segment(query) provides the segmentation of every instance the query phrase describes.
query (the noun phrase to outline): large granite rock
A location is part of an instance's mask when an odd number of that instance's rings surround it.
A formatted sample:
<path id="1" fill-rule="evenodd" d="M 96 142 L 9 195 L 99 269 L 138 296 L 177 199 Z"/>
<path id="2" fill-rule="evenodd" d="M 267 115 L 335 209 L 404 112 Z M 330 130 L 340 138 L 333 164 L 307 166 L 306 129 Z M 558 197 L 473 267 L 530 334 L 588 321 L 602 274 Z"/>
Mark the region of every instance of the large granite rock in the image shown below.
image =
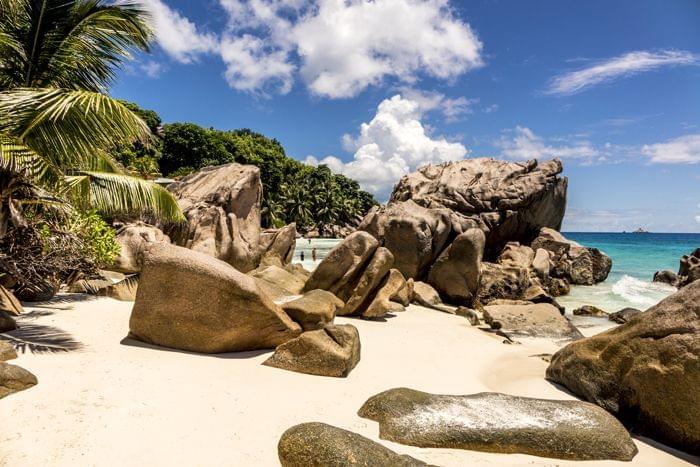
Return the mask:
<path id="1" fill-rule="evenodd" d="M 243 272 L 247 272 L 256 268 L 260 260 L 261 207 L 262 187 L 259 170 L 256 166 L 233 164 L 204 168 L 167 187 L 177 199 L 187 220 L 185 224 L 176 227 L 169 233 L 174 243 L 224 261 Z"/>
<path id="2" fill-rule="evenodd" d="M 33 374 L 21 367 L 1 362 L 0 363 L 0 399 L 1 399 L 11 394 L 30 388 L 38 383 L 37 379 Z"/>
<path id="3" fill-rule="evenodd" d="M 369 439 L 349 431 L 318 422 L 312 422 L 297 425 L 284 432 L 278 444 L 278 455 L 282 467 L 348 467 L 352 466 L 365 467 L 423 467 L 428 465 L 407 455 L 400 455 Z"/>
<path id="4" fill-rule="evenodd" d="M 575 394 L 608 410 L 639 432 L 675 447 L 696 454 L 700 454 L 700 405 L 697 400 L 700 386 L 700 282 L 696 281 L 648 310 L 630 318 L 627 323 L 603 333 L 569 344 L 554 355 L 546 374 L 547 379 L 563 385 Z"/>
<path id="5" fill-rule="evenodd" d="M 438 292 L 430 285 L 424 282 L 416 281 L 413 284 L 413 292 L 412 303 L 414 303 L 427 308 L 431 308 L 436 310 L 451 313 L 453 313 L 453 310 L 443 304 L 442 300 Z"/>
<path id="6" fill-rule="evenodd" d="M 435 395 L 404 388 L 398 388 L 383 392 L 370 398 L 357 413 L 361 416 L 378 422 L 382 439 L 424 448 L 455 448 L 500 453 L 518 453 L 555 458 L 577 460 L 616 460 L 629 461 L 636 455 L 637 449 L 624 427 L 612 416 L 597 406 L 584 402 L 535 399 L 495 393 L 483 393 L 465 396 Z"/>
<path id="7" fill-rule="evenodd" d="M 406 288 L 406 281 L 402 274 L 396 269 L 391 269 L 369 305 L 362 313 L 362 316 L 368 318 L 376 318 L 381 317 L 389 313 L 401 311 L 405 310 L 405 305 L 392 301 L 392 298 Z"/>
<path id="8" fill-rule="evenodd" d="M 339 311 L 338 315 L 343 315 L 362 314 L 371 300 L 373 294 L 382 284 L 384 279 L 389 273 L 394 263 L 394 258 L 391 252 L 387 249 L 383 247 L 379 247 L 375 252 L 370 261 L 356 280 L 351 282 L 349 286 L 339 291 L 339 298 L 345 301 L 345 306 Z"/>
<path id="9" fill-rule="evenodd" d="M 700 280 L 700 248 L 699 248 L 689 255 L 685 255 L 681 258 L 678 276 L 679 276 L 678 286 L 683 287 L 695 281 Z"/>
<path id="10" fill-rule="evenodd" d="M 580 285 L 592 285 L 604 281 L 608 276 L 612 267 L 612 260 L 599 249 L 584 247 L 573 241 L 567 239 L 559 232 L 550 228 L 542 228 L 537 238 L 533 240 L 531 246 L 534 250 L 543 249 L 549 252 L 551 260 L 554 266 L 550 272 L 552 276 L 567 279 L 571 284 Z"/>
<path id="11" fill-rule="evenodd" d="M 262 292 L 254 279 L 240 272 L 231 266 L 208 255 L 172 245 L 152 244 L 144 254 L 144 265 L 135 302 L 130 319 L 130 336 L 148 343 L 195 352 L 214 353 L 273 348 L 299 335 L 302 329 Z"/>
<path id="12" fill-rule="evenodd" d="M 373 208 L 364 219 L 357 230 L 366 231 L 381 241 L 383 246 L 389 249 L 395 257 L 395 267 L 407 278 L 423 279 L 430 267 L 440 254 L 446 245 L 452 230 L 449 211 L 444 209 L 430 209 L 408 200 L 405 202 L 391 203 L 386 206 Z"/>
<path id="13" fill-rule="evenodd" d="M 287 295 L 299 295 L 303 289 L 306 282 L 306 277 L 300 274 L 296 274 L 287 269 L 274 265 L 272 266 L 262 267 L 250 272 L 249 275 L 255 278 L 280 287 L 289 293 Z"/>
<path id="14" fill-rule="evenodd" d="M 9 314 L 5 312 L 0 310 L 0 333 L 3 333 L 17 329 L 17 324 L 15 319 Z"/>
<path id="15" fill-rule="evenodd" d="M 483 262 L 481 268 L 480 283 L 478 291 L 478 296 L 479 300 L 483 305 L 497 299 L 521 299 L 530 286 L 529 270 L 523 268 L 493 263 Z"/>
<path id="16" fill-rule="evenodd" d="M 612 313 L 608 315 L 608 319 L 619 324 L 624 324 L 628 322 L 631 318 L 643 312 L 637 309 L 632 308 L 624 308 L 616 312 Z"/>
<path id="17" fill-rule="evenodd" d="M 142 266 L 142 255 L 145 248 L 152 243 L 170 243 L 170 238 L 166 235 L 157 227 L 140 222 L 126 224 L 118 229 L 116 235 L 116 240 L 120 248 L 120 253 L 112 265 L 105 265 L 106 269 L 126 274 L 131 274 L 140 273 Z"/>
<path id="18" fill-rule="evenodd" d="M 132 302 L 136 300 L 137 290 L 138 290 L 139 276 L 137 275 L 132 275 L 116 283 L 107 286 L 99 290 L 97 295 L 109 297 L 119 301 L 123 301 Z"/>
<path id="19" fill-rule="evenodd" d="M 518 241 L 523 244 L 529 244 L 542 227 L 560 228 L 565 211 L 566 203 L 567 179 L 559 176 L 562 171 L 562 163 L 557 159 L 539 163 L 534 160 L 523 162 L 507 162 L 484 158 L 475 158 L 433 166 L 427 166 L 401 179 L 395 188 L 390 201 L 398 202 L 411 200 L 426 208 L 445 208 L 451 211 L 453 230 L 460 234 L 470 227 L 480 227 L 486 232 L 486 248 L 497 254 L 508 241 Z"/>
<path id="20" fill-rule="evenodd" d="M 327 325 L 332 323 L 337 313 L 344 306 L 344 302 L 331 293 L 326 291 L 317 289 L 308 292 L 296 299 L 286 302 L 281 305 L 284 311 L 295 321 L 301 325 L 304 331 L 321 329 Z"/>
<path id="21" fill-rule="evenodd" d="M 19 316 L 23 312 L 23 308 L 21 302 L 14 296 L 15 295 L 0 284 L 0 310 L 14 316 Z"/>
<path id="22" fill-rule="evenodd" d="M 501 330 L 509 334 L 538 337 L 569 339 L 577 339 L 583 337 L 576 327 L 565 317 L 561 313 L 559 309 L 551 304 L 543 303 L 525 305 L 517 304 L 489 305 L 484 307 L 484 319 L 492 328 Z"/>
<path id="23" fill-rule="evenodd" d="M 450 246 L 443 251 L 431 268 L 428 277 L 428 282 L 435 287 L 444 299 L 450 303 L 460 305 L 471 306 L 476 299 L 480 282 L 481 270 L 481 263 L 485 246 L 485 235 L 481 229 L 471 229 L 457 236 Z"/>
<path id="24" fill-rule="evenodd" d="M 293 258 L 295 250 L 297 232 L 295 222 L 279 229 L 262 231 L 260 236 L 259 245 L 262 264 L 274 264 L 284 266 L 290 264 Z"/>
<path id="25" fill-rule="evenodd" d="M 354 232 L 333 248 L 313 272 L 311 276 L 307 281 L 303 290 L 308 291 L 316 289 L 320 289 L 329 291 L 342 299 L 340 291 L 346 290 L 349 283 L 355 279 L 364 269 L 367 263 L 372 257 L 379 246 L 379 242 L 371 235 L 365 232 Z"/>
<path id="26" fill-rule="evenodd" d="M 312 375 L 335 377 L 346 377 L 360 360 L 360 338 L 357 329 L 351 325 L 328 325 L 322 329 L 306 332 L 298 337 L 278 346 L 273 355 L 265 361 L 264 365 Z"/>

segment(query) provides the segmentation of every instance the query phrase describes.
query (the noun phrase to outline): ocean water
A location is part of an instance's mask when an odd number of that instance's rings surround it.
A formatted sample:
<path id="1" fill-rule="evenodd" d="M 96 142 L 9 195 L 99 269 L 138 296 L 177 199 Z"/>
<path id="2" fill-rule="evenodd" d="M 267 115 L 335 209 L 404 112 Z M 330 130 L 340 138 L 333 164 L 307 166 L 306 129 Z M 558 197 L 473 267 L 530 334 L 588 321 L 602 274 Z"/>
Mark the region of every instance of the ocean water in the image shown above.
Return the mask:
<path id="1" fill-rule="evenodd" d="M 571 232 L 563 234 L 568 238 L 586 246 L 599 248 L 613 259 L 613 268 L 607 280 L 594 286 L 575 286 L 569 295 L 557 299 L 570 312 L 576 308 L 585 305 L 593 305 L 613 313 L 627 306 L 643 310 L 655 304 L 675 291 L 673 287 L 652 282 L 653 275 L 657 270 L 667 269 L 677 272 L 680 257 L 693 251 L 700 246 L 700 234 L 664 234 L 580 233 Z M 298 239 L 294 261 L 303 264 L 306 269 L 313 270 L 326 255 L 340 240 L 334 239 Z M 316 262 L 312 257 L 312 251 L 316 248 Z M 303 251 L 304 261 L 300 260 Z"/>

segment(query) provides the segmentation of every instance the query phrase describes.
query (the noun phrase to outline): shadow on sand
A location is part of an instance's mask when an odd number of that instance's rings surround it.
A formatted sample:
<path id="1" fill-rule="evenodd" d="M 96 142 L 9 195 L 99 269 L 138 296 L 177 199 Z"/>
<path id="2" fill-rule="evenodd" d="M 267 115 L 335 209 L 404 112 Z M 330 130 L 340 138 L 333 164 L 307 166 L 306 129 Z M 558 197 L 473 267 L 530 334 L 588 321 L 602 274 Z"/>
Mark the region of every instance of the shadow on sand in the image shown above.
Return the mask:
<path id="1" fill-rule="evenodd" d="M 121 345 L 136 347 L 153 350 L 197 356 L 204 357 L 224 359 L 248 359 L 267 354 L 272 354 L 275 349 L 269 349 L 237 352 L 210 354 L 206 353 L 194 352 L 183 350 L 164 347 L 146 343 L 145 343 L 128 336 L 119 341 Z"/>
<path id="2" fill-rule="evenodd" d="M 8 341 L 14 346 L 18 353 L 25 353 L 28 351 L 32 353 L 58 353 L 74 351 L 81 349 L 84 345 L 75 339 L 72 335 L 56 327 L 32 323 L 27 323 L 25 318 L 29 318 L 32 316 L 24 316 L 22 320 L 18 320 L 19 329 L 0 334 L 0 339 Z"/>

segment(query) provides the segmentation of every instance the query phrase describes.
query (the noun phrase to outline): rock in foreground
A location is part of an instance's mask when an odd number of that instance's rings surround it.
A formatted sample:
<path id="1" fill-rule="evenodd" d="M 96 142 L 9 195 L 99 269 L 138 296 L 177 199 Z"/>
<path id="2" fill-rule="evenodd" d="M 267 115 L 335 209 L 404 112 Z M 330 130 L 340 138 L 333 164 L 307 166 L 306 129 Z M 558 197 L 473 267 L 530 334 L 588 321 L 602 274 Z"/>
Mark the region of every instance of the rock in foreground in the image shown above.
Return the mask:
<path id="1" fill-rule="evenodd" d="M 344 467 L 348 466 L 369 467 L 422 467 L 428 465 L 407 455 L 400 455 L 377 443 L 358 434 L 322 423 L 312 422 L 298 425 L 287 430 L 282 436 L 278 445 L 278 454 L 282 467 Z"/>
<path id="2" fill-rule="evenodd" d="M 696 281 L 643 313 L 631 317 L 627 323 L 603 333 L 569 344 L 554 355 L 546 373 L 547 379 L 561 384 L 580 397 L 600 405 L 640 432 L 677 448 L 696 454 L 700 453 L 700 404 L 697 399 L 700 386 L 700 281 Z"/>
<path id="3" fill-rule="evenodd" d="M 273 348 L 299 335 L 302 329 L 264 294 L 253 279 L 225 263 L 207 255 L 171 245 L 152 244 L 144 256 L 144 266 L 130 320 L 130 337 L 149 343 L 189 351 L 209 353 L 229 352 Z"/>
<path id="4" fill-rule="evenodd" d="M 405 388 L 399 388 L 386 391 L 370 398 L 359 411 L 359 415 L 378 422 L 382 439 L 420 447 L 465 449 L 498 453 L 520 453 L 546 457 L 576 460 L 631 460 L 638 451 L 625 428 L 611 415 L 593 404 L 577 401 L 560 401 L 525 398 L 495 393 L 483 393 L 465 396 L 435 395 Z"/>
<path id="5" fill-rule="evenodd" d="M 20 367 L 2 362 L 0 362 L 0 399 L 12 394 L 29 388 L 37 384 L 37 378 L 30 372 Z"/>
<path id="6" fill-rule="evenodd" d="M 358 363 L 360 359 L 360 340 L 358 330 L 353 325 L 330 325 L 322 329 L 303 333 L 300 337 L 291 340 L 279 346 L 271 357 L 265 361 L 264 365 L 312 375 L 336 377 L 346 377 Z"/>

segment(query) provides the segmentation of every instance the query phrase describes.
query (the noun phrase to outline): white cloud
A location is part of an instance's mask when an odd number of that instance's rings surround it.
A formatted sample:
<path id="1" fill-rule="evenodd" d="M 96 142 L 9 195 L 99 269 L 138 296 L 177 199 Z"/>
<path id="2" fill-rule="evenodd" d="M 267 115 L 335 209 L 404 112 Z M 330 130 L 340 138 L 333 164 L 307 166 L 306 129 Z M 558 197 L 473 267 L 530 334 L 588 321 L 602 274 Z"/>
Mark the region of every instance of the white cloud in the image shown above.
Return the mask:
<path id="1" fill-rule="evenodd" d="M 659 143 L 642 146 L 642 153 L 649 158 L 651 163 L 672 164 L 695 164 L 700 163 L 700 134 L 690 134 L 673 139 L 663 143 Z"/>
<path id="2" fill-rule="evenodd" d="M 635 51 L 616 57 L 598 62 L 591 66 L 556 76 L 552 79 L 545 93 L 555 95 L 571 95 L 582 91 L 592 86 L 667 66 L 691 65 L 696 64 L 700 61 L 698 56 L 686 51 L 671 50 L 653 51 Z"/>
<path id="3" fill-rule="evenodd" d="M 199 30 L 195 24 L 177 11 L 172 9 L 161 0 L 148 0 L 142 4 L 149 11 L 156 36 L 156 40 L 166 53 L 180 63 L 193 63 L 201 54 L 213 53 L 217 51 L 219 47 L 217 35 L 210 33 L 205 33 Z"/>
<path id="4" fill-rule="evenodd" d="M 225 77 L 230 86 L 235 89 L 245 91 L 263 91 L 267 88 L 275 89 L 282 94 L 288 93 L 292 87 L 294 67 L 289 63 L 287 53 L 281 50 L 271 51 L 266 50 L 263 40 L 251 35 L 245 35 L 241 37 L 225 37 L 222 42 L 221 55 L 227 66 Z"/>
<path id="5" fill-rule="evenodd" d="M 247 76 L 256 76 L 259 87 L 266 87 L 269 81 L 287 81 L 290 75 L 289 68 L 296 69 L 313 94 L 332 98 L 346 98 L 355 96 L 369 86 L 378 84 L 388 78 L 393 78 L 405 83 L 415 83 L 422 74 L 442 79 L 450 79 L 483 64 L 481 54 L 482 44 L 472 29 L 452 13 L 447 0 L 315 0 L 311 1 L 289 0 L 219 0 L 230 16 L 224 47 L 224 59 L 237 73 L 230 73 L 229 81 L 235 88 L 240 75 L 246 89 L 253 83 Z M 272 55 L 278 75 L 273 74 L 274 70 L 263 77 L 258 70 L 246 71 L 246 64 L 230 60 L 231 55 L 225 52 L 227 44 L 241 45 L 236 39 L 253 32 L 266 44 L 265 48 L 256 48 L 250 55 L 262 59 L 264 55 Z M 238 50 L 232 57 L 237 57 L 245 51 Z M 289 67 L 279 66 L 283 58 Z M 257 68 L 256 62 L 247 65 Z"/>
<path id="6" fill-rule="evenodd" d="M 499 110 L 499 105 L 497 104 L 493 104 L 483 109 L 483 112 L 488 114 L 491 113 L 495 112 Z"/>
<path id="7" fill-rule="evenodd" d="M 345 148 L 354 151 L 353 160 L 346 163 L 332 156 L 319 160 L 311 156 L 307 157 L 306 162 L 313 165 L 326 164 L 334 171 L 345 175 L 358 181 L 364 189 L 373 193 L 383 200 L 387 198 L 394 184 L 403 176 L 426 164 L 435 164 L 464 158 L 469 152 L 462 144 L 448 141 L 445 137 L 430 137 L 421 121 L 423 110 L 418 102 L 397 95 L 380 103 L 375 116 L 371 121 L 361 125 L 359 134 L 355 137 L 345 135 L 343 141 Z"/>
<path id="8" fill-rule="evenodd" d="M 584 140 L 575 140 L 565 144 L 553 145 L 549 144 L 542 138 L 538 136 L 530 129 L 526 127 L 518 126 L 514 130 L 510 130 L 495 143 L 495 146 L 501 149 L 502 156 L 509 159 L 523 160 L 534 159 L 543 159 L 556 157 L 565 159 L 570 158 L 584 159 L 590 162 L 603 156 L 600 151 L 589 142 Z"/>
<path id="9" fill-rule="evenodd" d="M 456 121 L 465 115 L 474 113 L 472 107 L 480 101 L 477 99 L 469 99 L 462 96 L 455 98 L 451 98 L 441 93 L 433 91 L 424 91 L 412 88 L 401 88 L 401 94 L 404 98 L 415 102 L 419 105 L 422 112 L 428 112 L 436 110 L 442 113 L 446 120 L 452 122 Z"/>
<path id="10" fill-rule="evenodd" d="M 163 71 L 163 67 L 161 63 L 153 61 L 150 61 L 140 64 L 140 68 L 148 77 L 153 78 L 158 78 Z"/>

